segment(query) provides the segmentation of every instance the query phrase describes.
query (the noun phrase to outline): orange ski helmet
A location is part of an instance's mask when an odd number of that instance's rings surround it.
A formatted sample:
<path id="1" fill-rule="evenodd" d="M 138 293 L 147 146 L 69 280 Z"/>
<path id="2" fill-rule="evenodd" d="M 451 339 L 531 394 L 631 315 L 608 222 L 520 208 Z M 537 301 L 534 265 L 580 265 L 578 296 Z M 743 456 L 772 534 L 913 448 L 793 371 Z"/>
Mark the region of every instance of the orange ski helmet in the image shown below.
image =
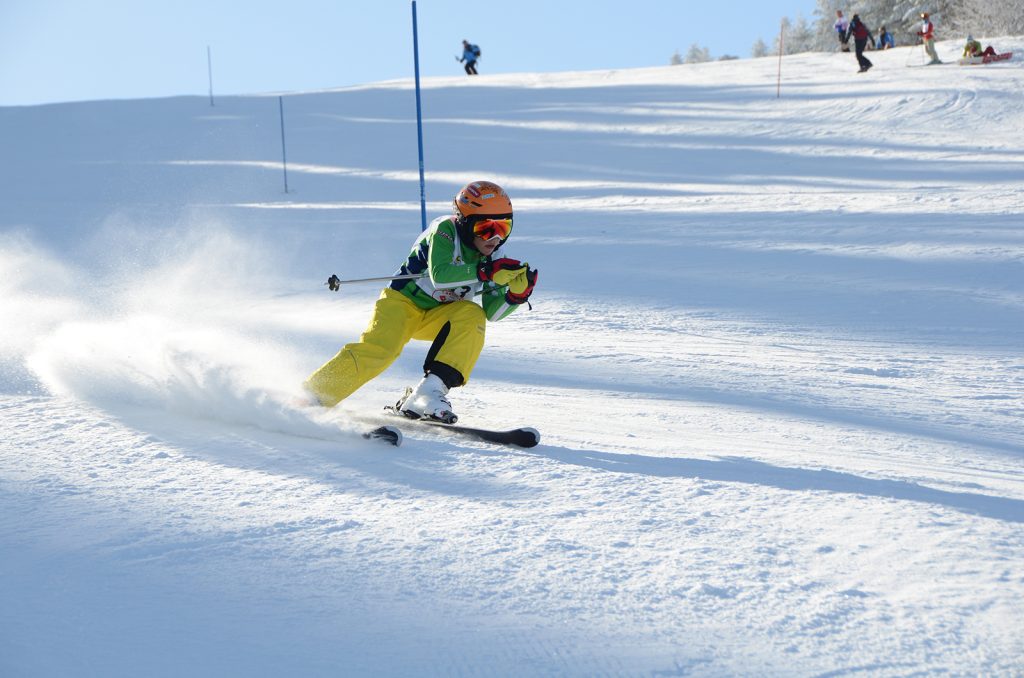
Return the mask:
<path id="1" fill-rule="evenodd" d="M 465 243 L 472 243 L 474 225 L 478 222 L 495 219 L 512 221 L 513 213 L 511 202 L 506 192 L 498 185 L 489 181 L 474 181 L 463 187 L 456 195 L 453 201 L 453 219 L 459 232 L 460 239 Z M 501 245 L 507 240 L 508 235 L 501 239 Z"/>

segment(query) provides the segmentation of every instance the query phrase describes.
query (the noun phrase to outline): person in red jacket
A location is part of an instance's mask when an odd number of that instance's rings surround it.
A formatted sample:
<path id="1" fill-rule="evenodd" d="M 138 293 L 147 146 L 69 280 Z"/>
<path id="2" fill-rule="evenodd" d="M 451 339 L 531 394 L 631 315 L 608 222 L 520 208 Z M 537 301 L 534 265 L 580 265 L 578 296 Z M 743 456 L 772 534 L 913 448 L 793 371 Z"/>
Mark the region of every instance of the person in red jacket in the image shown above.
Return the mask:
<path id="1" fill-rule="evenodd" d="M 869 41 L 874 41 L 870 31 L 867 27 L 861 20 L 858 14 L 854 14 L 848 29 L 847 36 L 853 36 L 855 45 L 855 52 L 860 68 L 859 73 L 865 72 L 873 66 L 873 63 L 865 57 L 863 53 Z"/>
<path id="2" fill-rule="evenodd" d="M 920 16 L 922 20 L 922 29 L 916 34 L 922 38 L 924 45 L 926 51 L 931 60 L 928 65 L 938 64 L 942 63 L 936 52 L 934 44 L 934 26 L 930 19 L 929 12 L 922 12 Z"/>

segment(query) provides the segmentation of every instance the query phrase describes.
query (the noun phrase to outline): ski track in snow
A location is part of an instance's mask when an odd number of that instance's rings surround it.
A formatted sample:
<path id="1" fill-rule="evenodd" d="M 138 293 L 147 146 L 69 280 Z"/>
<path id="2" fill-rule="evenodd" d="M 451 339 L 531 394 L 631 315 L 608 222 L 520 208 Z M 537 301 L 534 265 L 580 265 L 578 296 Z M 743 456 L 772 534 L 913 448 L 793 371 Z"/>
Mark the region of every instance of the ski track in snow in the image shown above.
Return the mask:
<path id="1" fill-rule="evenodd" d="M 410 428 L 400 449 L 361 439 L 359 432 L 387 419 L 378 411 L 417 377 L 424 347 L 413 344 L 395 366 L 332 412 L 312 412 L 297 401 L 302 377 L 363 329 L 377 291 L 370 286 L 331 295 L 320 283 L 332 272 L 355 278 L 389 272 L 415 234 L 418 206 L 395 191 L 414 185 L 405 81 L 288 97 L 294 195 L 281 195 L 269 97 L 227 98 L 211 116 L 198 98 L 0 109 L 12 196 L 0 216 L 0 675 L 796 675 L 1017 674 L 1024 617 L 1024 287 L 1022 61 L 981 68 L 905 69 L 906 52 L 878 53 L 870 77 L 854 78 L 851 55 L 787 56 L 781 99 L 775 100 L 772 59 L 629 71 L 432 79 L 425 84 L 429 209 L 436 214 L 467 177 L 488 176 L 508 186 L 518 211 L 512 250 L 542 270 L 533 310 L 488 328 L 488 345 L 469 385 L 452 395 L 466 425 L 536 425 L 542 444 L 522 451 Z M 45 154 L 58 129 L 75 132 L 62 154 Z M 1021 52 L 1020 38 L 998 42 Z"/>

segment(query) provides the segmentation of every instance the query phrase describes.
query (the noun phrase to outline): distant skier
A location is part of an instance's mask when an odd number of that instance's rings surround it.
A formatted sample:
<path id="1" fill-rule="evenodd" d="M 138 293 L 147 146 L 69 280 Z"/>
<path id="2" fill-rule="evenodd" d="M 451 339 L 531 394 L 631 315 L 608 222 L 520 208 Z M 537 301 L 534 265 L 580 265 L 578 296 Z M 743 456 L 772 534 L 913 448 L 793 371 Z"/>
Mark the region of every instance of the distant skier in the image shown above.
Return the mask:
<path id="1" fill-rule="evenodd" d="M 848 42 L 849 38 L 848 34 L 849 22 L 844 16 L 842 10 L 836 10 L 837 21 L 834 24 L 834 30 L 836 31 L 841 51 L 844 52 L 850 52 Z"/>
<path id="2" fill-rule="evenodd" d="M 425 274 L 421 278 L 393 280 L 376 302 L 373 318 L 358 342 L 347 344 L 337 355 L 315 371 L 303 385 L 320 405 L 331 408 L 381 373 L 397 359 L 410 339 L 432 342 L 423 366 L 424 376 L 415 389 L 408 388 L 395 409 L 408 416 L 452 423 L 457 419 L 447 395 L 450 389 L 466 384 L 483 347 L 486 322 L 503 319 L 529 301 L 539 273 L 518 260 L 505 257 L 501 249 L 512 232 L 512 204 L 504 189 L 490 181 L 475 181 L 462 188 L 453 199 L 453 214 L 436 218 L 425 232 L 419 235 L 396 275 Z M 479 305 L 473 299 L 481 294 Z"/>
<path id="3" fill-rule="evenodd" d="M 854 14 L 847 32 L 847 36 L 853 36 L 855 44 L 855 54 L 860 67 L 859 73 L 863 73 L 870 69 L 874 64 L 865 57 L 863 53 L 870 40 L 873 43 L 873 37 L 870 31 L 867 27 L 861 20 L 858 14 Z"/>
<path id="4" fill-rule="evenodd" d="M 876 50 L 883 50 L 893 48 L 895 47 L 894 39 L 891 33 L 887 30 L 886 26 L 883 25 L 880 30 L 877 42 L 875 46 Z"/>
<path id="5" fill-rule="evenodd" d="M 925 50 L 930 58 L 929 65 L 940 64 L 942 63 L 938 56 L 934 45 L 935 37 L 934 33 L 935 29 L 928 12 L 922 12 L 920 16 L 922 20 L 922 28 L 917 34 L 923 41 Z"/>
<path id="6" fill-rule="evenodd" d="M 467 40 L 463 40 L 463 53 L 462 58 L 458 60 L 465 63 L 464 69 L 468 75 L 474 75 L 478 74 L 476 67 L 476 63 L 480 56 L 480 49 L 477 45 L 469 43 Z"/>

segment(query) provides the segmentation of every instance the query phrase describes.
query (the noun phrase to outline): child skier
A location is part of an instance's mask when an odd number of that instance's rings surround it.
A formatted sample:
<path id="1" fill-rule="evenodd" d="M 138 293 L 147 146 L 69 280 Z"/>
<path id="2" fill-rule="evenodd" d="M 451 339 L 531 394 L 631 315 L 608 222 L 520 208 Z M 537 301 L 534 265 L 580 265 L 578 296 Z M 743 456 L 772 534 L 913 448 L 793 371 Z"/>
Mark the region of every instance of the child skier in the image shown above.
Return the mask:
<path id="1" fill-rule="evenodd" d="M 512 204 L 502 187 L 485 180 L 467 184 L 455 195 L 453 214 L 436 218 L 425 232 L 419 236 L 397 275 L 423 274 L 422 278 L 393 280 L 376 302 L 373 318 L 358 342 L 350 343 L 309 377 L 304 386 L 322 405 L 331 408 L 384 371 L 398 357 L 410 339 L 433 341 L 423 365 L 424 376 L 415 389 L 408 389 L 395 408 L 407 416 L 453 423 L 458 419 L 447 396 L 450 389 L 466 384 L 484 344 L 486 322 L 503 319 L 527 302 L 537 281 L 538 272 L 520 261 L 503 256 L 502 249 L 512 230 Z M 482 305 L 472 301 L 480 293 Z"/>

